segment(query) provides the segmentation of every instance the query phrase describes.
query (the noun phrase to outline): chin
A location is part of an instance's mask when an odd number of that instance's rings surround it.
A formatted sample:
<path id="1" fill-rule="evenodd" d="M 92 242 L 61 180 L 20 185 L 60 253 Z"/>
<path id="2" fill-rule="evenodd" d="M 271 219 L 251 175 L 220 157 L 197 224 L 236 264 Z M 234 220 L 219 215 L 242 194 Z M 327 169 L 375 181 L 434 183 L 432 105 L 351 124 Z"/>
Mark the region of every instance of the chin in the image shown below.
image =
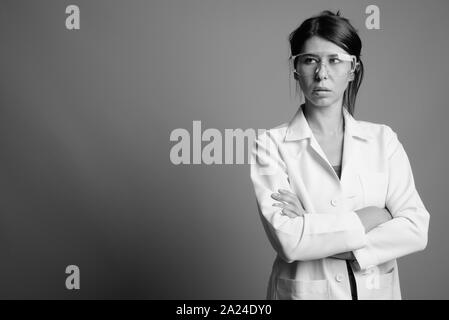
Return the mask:
<path id="1" fill-rule="evenodd" d="M 327 107 L 331 106 L 334 102 L 334 99 L 329 98 L 331 97 L 327 97 L 319 98 L 314 97 L 311 99 L 309 99 L 310 102 L 317 107 Z"/>

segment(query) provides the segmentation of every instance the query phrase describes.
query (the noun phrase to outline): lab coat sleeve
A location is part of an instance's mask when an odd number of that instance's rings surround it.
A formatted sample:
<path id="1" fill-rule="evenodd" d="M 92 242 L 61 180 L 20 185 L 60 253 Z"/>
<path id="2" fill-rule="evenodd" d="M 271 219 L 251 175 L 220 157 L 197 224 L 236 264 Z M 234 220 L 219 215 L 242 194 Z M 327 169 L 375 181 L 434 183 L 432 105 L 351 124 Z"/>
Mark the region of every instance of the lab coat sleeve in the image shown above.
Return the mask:
<path id="1" fill-rule="evenodd" d="M 407 155 L 395 132 L 386 125 L 387 132 L 390 137 L 387 149 L 389 168 L 389 177 L 386 204 L 386 206 L 392 215 L 392 219 L 378 226 L 367 233 L 367 245 L 363 248 L 355 250 L 353 252 L 358 264 L 362 270 L 414 252 L 424 250 L 427 245 L 428 238 L 429 214 L 424 205 L 415 187 L 414 179 L 410 163 Z"/>
<path id="2" fill-rule="evenodd" d="M 354 250 L 363 247 L 366 243 L 365 229 L 354 210 L 343 214 L 309 213 L 293 218 L 281 214 L 282 208 L 272 206 L 278 202 L 271 198 L 271 194 L 276 192 L 280 189 L 286 189 L 295 194 L 290 185 L 286 166 L 280 155 L 277 145 L 269 131 L 266 131 L 256 139 L 251 152 L 251 178 L 254 187 L 259 213 L 263 226 L 271 244 L 281 258 L 290 263 L 297 260 L 305 261 L 325 258 L 341 252 Z"/>

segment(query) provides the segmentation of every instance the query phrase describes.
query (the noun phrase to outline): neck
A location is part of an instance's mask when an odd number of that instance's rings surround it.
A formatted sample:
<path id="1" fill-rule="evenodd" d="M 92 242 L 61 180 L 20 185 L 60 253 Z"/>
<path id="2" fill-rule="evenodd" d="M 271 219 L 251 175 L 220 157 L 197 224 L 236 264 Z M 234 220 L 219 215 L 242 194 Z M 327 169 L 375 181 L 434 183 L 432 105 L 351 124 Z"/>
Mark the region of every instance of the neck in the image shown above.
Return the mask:
<path id="1" fill-rule="evenodd" d="M 339 134 L 343 132 L 344 120 L 342 105 L 341 101 L 325 107 L 321 107 L 313 105 L 310 101 L 306 100 L 303 111 L 309 125 L 313 133 L 325 136 L 333 136 Z"/>

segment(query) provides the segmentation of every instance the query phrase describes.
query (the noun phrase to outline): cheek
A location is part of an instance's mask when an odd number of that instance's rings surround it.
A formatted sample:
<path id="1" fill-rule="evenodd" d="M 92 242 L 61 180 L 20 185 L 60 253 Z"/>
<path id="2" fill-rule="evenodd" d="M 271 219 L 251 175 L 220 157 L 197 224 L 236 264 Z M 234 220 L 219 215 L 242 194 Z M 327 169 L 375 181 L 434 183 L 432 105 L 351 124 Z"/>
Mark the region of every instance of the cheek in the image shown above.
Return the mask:
<path id="1" fill-rule="evenodd" d="M 349 79 L 345 78 L 343 79 L 339 79 L 334 82 L 335 84 L 335 88 L 336 92 L 343 94 L 344 92 L 347 88 L 349 83 Z"/>
<path id="2" fill-rule="evenodd" d="M 309 81 L 306 79 L 301 78 L 299 81 L 299 84 L 302 91 L 307 91 L 307 90 L 310 86 L 312 82 L 313 81 Z"/>
<path id="3" fill-rule="evenodd" d="M 316 86 L 316 82 L 312 79 L 301 79 L 299 82 L 300 87 L 302 92 L 303 92 L 306 94 L 311 94 L 311 90 Z"/>
<path id="4" fill-rule="evenodd" d="M 348 86 L 348 82 L 345 80 L 338 80 L 333 82 L 333 86 L 334 96 L 339 97 L 343 96 L 345 91 L 346 90 Z"/>

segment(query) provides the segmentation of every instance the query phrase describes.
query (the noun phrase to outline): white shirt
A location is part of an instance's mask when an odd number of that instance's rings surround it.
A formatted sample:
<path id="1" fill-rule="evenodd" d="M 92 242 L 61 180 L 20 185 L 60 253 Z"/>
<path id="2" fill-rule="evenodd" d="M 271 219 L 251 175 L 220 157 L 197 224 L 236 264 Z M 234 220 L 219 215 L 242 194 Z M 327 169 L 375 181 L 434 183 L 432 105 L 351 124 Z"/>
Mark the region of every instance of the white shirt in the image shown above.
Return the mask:
<path id="1" fill-rule="evenodd" d="M 387 125 L 355 120 L 343 107 L 345 126 L 341 180 L 336 174 L 310 129 L 301 105 L 291 121 L 269 130 L 258 136 L 253 147 L 251 161 L 251 177 L 263 226 L 272 246 L 277 253 L 268 284 L 267 299 L 351 299 L 346 261 L 329 257 L 344 252 L 352 251 L 357 260 L 358 266 L 353 268 L 357 286 L 358 299 L 401 299 L 400 286 L 396 258 L 422 250 L 426 247 L 429 222 L 429 215 L 416 189 L 409 159 L 395 132 Z M 278 201 L 271 198 L 271 193 L 277 193 L 279 189 L 286 189 L 296 194 L 301 201 L 306 212 L 305 216 L 292 218 L 281 214 L 282 208 L 271 206 Z M 394 218 L 365 234 L 365 229 L 355 211 L 368 206 L 386 207 Z"/>

